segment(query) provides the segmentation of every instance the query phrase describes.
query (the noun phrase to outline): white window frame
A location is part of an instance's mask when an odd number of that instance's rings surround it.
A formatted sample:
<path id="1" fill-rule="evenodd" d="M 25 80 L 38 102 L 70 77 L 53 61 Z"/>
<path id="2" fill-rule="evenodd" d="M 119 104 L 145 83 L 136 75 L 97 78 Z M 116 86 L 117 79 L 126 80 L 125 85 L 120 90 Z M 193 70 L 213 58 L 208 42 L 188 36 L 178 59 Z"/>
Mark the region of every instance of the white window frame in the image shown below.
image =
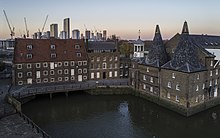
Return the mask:
<path id="1" fill-rule="evenodd" d="M 91 79 L 94 79 L 94 72 L 92 72 L 91 75 Z"/>
<path id="2" fill-rule="evenodd" d="M 175 79 L 175 73 L 172 73 L 172 78 Z"/>
<path id="3" fill-rule="evenodd" d="M 18 72 L 17 76 L 19 77 L 17 78 L 22 78 L 23 77 L 23 73 L 22 72 Z"/>
<path id="4" fill-rule="evenodd" d="M 168 88 L 172 88 L 171 82 L 168 82 L 167 86 Z"/>
<path id="5" fill-rule="evenodd" d="M 41 68 L 41 64 L 40 63 L 36 63 L 36 68 Z"/>
<path id="6" fill-rule="evenodd" d="M 117 77 L 118 76 L 118 72 L 116 71 L 114 71 L 114 77 Z"/>
<path id="7" fill-rule="evenodd" d="M 69 70 L 68 69 L 64 69 L 64 74 L 69 74 Z"/>
<path id="8" fill-rule="evenodd" d="M 17 69 L 22 69 L 22 64 L 17 64 Z"/>
<path id="9" fill-rule="evenodd" d="M 32 68 L 32 64 L 28 63 L 27 65 L 27 69 L 31 69 Z"/>
<path id="10" fill-rule="evenodd" d="M 176 90 L 180 91 L 180 85 L 178 84 L 176 84 Z"/>
<path id="11" fill-rule="evenodd" d="M 151 83 L 153 83 L 153 77 L 151 77 L 150 80 Z"/>

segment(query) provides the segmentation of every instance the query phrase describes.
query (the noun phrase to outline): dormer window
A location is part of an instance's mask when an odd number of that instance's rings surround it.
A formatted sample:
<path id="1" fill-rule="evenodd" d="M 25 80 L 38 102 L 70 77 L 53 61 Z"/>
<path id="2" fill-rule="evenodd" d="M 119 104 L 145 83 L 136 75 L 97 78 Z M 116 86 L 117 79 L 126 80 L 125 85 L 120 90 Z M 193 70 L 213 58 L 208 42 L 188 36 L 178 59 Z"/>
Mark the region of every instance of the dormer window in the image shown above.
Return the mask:
<path id="1" fill-rule="evenodd" d="M 75 45 L 75 49 L 80 49 L 80 45 Z"/>
<path id="2" fill-rule="evenodd" d="M 51 58 L 56 58 L 56 53 L 51 53 Z"/>
<path id="3" fill-rule="evenodd" d="M 27 45 L 27 50 L 32 50 L 32 45 Z"/>
<path id="4" fill-rule="evenodd" d="M 27 54 L 27 59 L 32 59 L 32 54 Z"/>
<path id="5" fill-rule="evenodd" d="M 55 50 L 55 45 L 52 45 L 50 46 L 51 50 Z"/>

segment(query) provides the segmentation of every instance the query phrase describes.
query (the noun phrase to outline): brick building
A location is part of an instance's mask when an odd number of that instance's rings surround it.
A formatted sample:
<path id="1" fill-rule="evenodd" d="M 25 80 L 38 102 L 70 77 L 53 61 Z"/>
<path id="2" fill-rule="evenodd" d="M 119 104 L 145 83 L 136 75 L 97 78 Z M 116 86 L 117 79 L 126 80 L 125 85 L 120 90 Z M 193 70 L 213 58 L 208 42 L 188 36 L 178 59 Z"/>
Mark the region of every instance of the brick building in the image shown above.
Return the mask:
<path id="1" fill-rule="evenodd" d="M 14 62 L 13 67 L 13 84 L 16 85 L 43 83 L 68 82 L 79 82 L 84 81 L 88 79 L 88 70 L 87 53 L 85 47 L 84 40 L 75 40 L 71 39 L 65 40 L 50 38 L 52 39 L 15 39 L 15 49 L 14 53 L 15 55 L 13 61 Z"/>
<path id="2" fill-rule="evenodd" d="M 120 59 L 119 55 L 117 42 L 98 41 L 91 41 L 87 43 L 88 47 L 87 48 L 89 60 L 89 79 L 93 80 L 110 79 L 116 79 L 120 77 L 119 71 Z"/>

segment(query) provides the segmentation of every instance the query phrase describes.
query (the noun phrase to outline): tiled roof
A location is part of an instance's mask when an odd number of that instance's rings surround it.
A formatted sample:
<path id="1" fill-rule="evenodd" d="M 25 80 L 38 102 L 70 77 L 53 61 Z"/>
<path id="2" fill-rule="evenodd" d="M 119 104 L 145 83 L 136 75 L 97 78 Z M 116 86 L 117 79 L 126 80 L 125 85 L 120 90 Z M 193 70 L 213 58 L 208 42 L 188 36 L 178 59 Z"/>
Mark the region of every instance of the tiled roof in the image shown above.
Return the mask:
<path id="1" fill-rule="evenodd" d="M 89 42 L 88 43 L 88 50 L 116 50 L 117 48 L 116 43 L 114 42 L 109 42 L 95 41 L 91 41 Z"/>
<path id="2" fill-rule="evenodd" d="M 87 58 L 87 54 L 85 49 L 85 45 L 83 40 L 67 39 L 56 39 L 53 38 L 49 39 L 16 39 L 15 42 L 14 61 L 12 62 L 17 63 L 32 63 L 50 61 L 68 61 L 73 60 L 77 61 L 82 60 L 86 60 Z M 53 53 L 57 54 L 55 58 L 51 58 L 51 56 L 52 52 Z M 32 45 L 32 49 L 28 51 L 27 47 L 28 45 Z M 27 54 L 32 54 L 32 58 L 28 59 L 27 58 Z M 81 48 L 77 49 L 76 50 L 75 45 L 79 45 L 80 47 Z M 51 45 L 55 45 L 55 49 L 51 49 Z M 81 53 L 81 57 L 77 57 L 77 53 Z"/>

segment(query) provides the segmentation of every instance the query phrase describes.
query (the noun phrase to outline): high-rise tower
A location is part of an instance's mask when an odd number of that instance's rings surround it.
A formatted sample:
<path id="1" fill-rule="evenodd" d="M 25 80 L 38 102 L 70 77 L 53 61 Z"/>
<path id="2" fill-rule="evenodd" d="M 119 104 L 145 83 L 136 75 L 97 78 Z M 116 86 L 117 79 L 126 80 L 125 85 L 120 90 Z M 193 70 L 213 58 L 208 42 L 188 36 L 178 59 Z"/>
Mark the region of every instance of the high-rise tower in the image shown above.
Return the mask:
<path id="1" fill-rule="evenodd" d="M 51 24 L 50 27 L 50 37 L 58 38 L 58 24 Z"/>
<path id="2" fill-rule="evenodd" d="M 67 32 L 66 33 L 66 39 L 69 39 L 70 37 L 70 18 L 65 18 L 64 20 L 63 27 L 63 31 Z"/>

